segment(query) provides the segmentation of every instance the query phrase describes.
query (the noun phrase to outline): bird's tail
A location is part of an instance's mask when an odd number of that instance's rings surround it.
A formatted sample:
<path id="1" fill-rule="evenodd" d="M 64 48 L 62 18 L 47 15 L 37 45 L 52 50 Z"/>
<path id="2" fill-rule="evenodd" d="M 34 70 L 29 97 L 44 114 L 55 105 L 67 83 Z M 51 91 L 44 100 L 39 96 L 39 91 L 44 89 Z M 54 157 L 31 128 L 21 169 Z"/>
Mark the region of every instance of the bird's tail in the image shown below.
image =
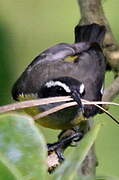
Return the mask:
<path id="1" fill-rule="evenodd" d="M 97 43 L 101 44 L 103 40 L 106 30 L 105 26 L 93 23 L 93 24 L 88 25 L 84 25 L 80 26 L 78 24 L 75 28 L 75 41 L 76 43 L 80 42 L 84 42 Z"/>

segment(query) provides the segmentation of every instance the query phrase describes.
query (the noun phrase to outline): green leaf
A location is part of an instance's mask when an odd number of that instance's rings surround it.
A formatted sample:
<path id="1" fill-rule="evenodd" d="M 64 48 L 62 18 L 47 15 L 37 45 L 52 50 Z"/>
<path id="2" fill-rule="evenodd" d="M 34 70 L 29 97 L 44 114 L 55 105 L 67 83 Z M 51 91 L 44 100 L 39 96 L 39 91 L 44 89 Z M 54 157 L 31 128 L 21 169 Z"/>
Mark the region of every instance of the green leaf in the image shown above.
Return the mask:
<path id="1" fill-rule="evenodd" d="M 78 169 L 82 163 L 89 151 L 91 147 L 94 143 L 95 141 L 101 126 L 101 123 L 99 123 L 95 125 L 85 136 L 80 142 L 80 144 L 79 146 L 74 148 L 72 152 L 67 158 L 67 159 L 58 169 L 55 173 L 53 179 L 57 180 L 61 180 L 61 179 L 65 180 L 66 179 L 71 180 L 75 180 L 75 179 L 77 172 Z M 80 177 L 81 180 L 85 178 Z M 88 179 L 87 176 L 86 178 Z M 79 177 L 78 178 L 79 180 Z M 90 180 L 90 177 L 89 178 Z"/>
<path id="2" fill-rule="evenodd" d="M 14 165 L 9 162 L 3 155 L 3 154 L 0 153 L 0 179 L 3 180 L 7 179 L 8 180 L 23 180 L 23 176 L 21 176 L 20 172 L 16 169 Z"/>
<path id="3" fill-rule="evenodd" d="M 15 167 L 21 174 L 24 178 L 26 180 L 40 180 L 38 179 L 46 180 L 45 176 L 46 176 L 47 171 L 46 162 L 46 148 L 44 138 L 35 125 L 33 119 L 28 116 L 15 114 L 11 113 L 11 114 L 0 115 L 0 153 L 4 155 L 4 156 L 11 164 L 15 166 Z"/>

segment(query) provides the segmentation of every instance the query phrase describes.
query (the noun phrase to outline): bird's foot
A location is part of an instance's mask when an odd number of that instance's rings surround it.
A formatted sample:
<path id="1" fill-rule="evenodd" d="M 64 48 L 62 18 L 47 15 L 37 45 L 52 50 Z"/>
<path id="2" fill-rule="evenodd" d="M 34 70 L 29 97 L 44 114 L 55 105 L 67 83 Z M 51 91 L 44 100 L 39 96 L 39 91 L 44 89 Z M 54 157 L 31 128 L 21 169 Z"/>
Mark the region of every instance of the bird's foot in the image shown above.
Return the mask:
<path id="1" fill-rule="evenodd" d="M 52 154 L 50 153 L 54 152 L 56 153 L 60 163 L 63 161 L 64 161 L 63 151 L 69 146 L 75 146 L 78 141 L 80 141 L 80 140 L 83 136 L 83 134 L 78 132 L 76 132 L 72 129 L 68 130 L 66 130 L 61 132 L 58 137 L 59 140 L 56 142 L 55 143 L 47 144 L 48 150 L 48 154 Z"/>
<path id="2" fill-rule="evenodd" d="M 49 144 L 47 144 L 48 150 L 48 155 L 53 154 L 51 153 L 55 153 L 57 156 L 59 163 L 62 163 L 64 160 L 64 158 L 61 147 L 61 142 L 58 142 L 57 140 L 57 142 Z"/>
<path id="3" fill-rule="evenodd" d="M 48 144 L 47 143 L 48 151 L 48 169 L 49 173 L 51 173 L 55 170 L 57 166 L 63 162 L 65 158 L 64 157 L 63 153 L 65 149 L 69 146 L 76 146 L 78 141 L 83 137 L 83 133 L 77 131 L 79 130 L 73 128 L 71 129 L 65 130 L 60 133 L 58 137 L 58 141 L 54 143 Z"/>
<path id="4" fill-rule="evenodd" d="M 58 137 L 58 139 L 64 143 L 64 147 L 66 148 L 68 146 L 76 146 L 77 145 L 77 141 L 78 142 L 82 139 L 83 135 L 83 133 L 78 131 L 80 130 L 79 129 L 77 130 L 76 128 L 72 128 L 72 129 L 65 130 L 60 133 Z"/>

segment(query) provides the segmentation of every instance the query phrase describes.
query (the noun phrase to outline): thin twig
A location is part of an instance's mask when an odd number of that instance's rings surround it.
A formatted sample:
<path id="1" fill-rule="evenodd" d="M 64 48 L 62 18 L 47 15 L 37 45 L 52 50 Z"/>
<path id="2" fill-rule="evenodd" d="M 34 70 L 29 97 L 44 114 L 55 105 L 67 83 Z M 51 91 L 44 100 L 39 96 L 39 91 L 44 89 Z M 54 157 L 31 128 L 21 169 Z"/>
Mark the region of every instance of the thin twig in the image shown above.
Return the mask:
<path id="1" fill-rule="evenodd" d="M 5 105 L 0 107 L 0 113 L 3 113 L 16 110 L 20 109 L 24 109 L 25 108 L 37 106 L 51 103 L 63 102 L 67 102 L 72 100 L 73 101 L 73 99 L 69 96 L 64 96 L 62 97 L 56 97 L 50 98 L 46 98 L 31 100 L 24 101 L 11 104 Z M 114 102 L 110 102 L 98 101 L 87 101 L 83 99 L 80 100 L 82 100 L 82 104 L 87 105 L 101 104 L 114 105 L 119 106 L 119 104 Z M 71 102 L 69 103 L 65 103 L 59 106 L 59 109 L 57 106 L 57 108 L 55 107 L 53 112 L 55 112 L 64 108 L 76 105 L 78 104 L 76 102 Z M 51 110 L 48 111 L 51 112 Z M 43 113 L 45 113 L 44 111 Z"/>
<path id="2" fill-rule="evenodd" d="M 5 105 L 0 107 L 0 113 L 9 112 L 7 111 L 12 111 L 20 109 L 22 109 L 35 106 L 42 105 L 46 104 L 59 102 L 70 101 L 73 99 L 68 96 L 62 96 L 64 97 L 59 97 L 45 98 L 32 100 L 28 100 L 24 101 L 11 104 Z"/>
<path id="3" fill-rule="evenodd" d="M 112 105 L 119 106 L 119 103 L 112 102 L 102 101 L 89 101 L 82 99 L 82 103 L 86 105 L 92 105 L 96 104 L 94 105 L 98 104 L 103 105 L 103 104 L 108 105 Z"/>
<path id="4" fill-rule="evenodd" d="M 115 117 L 110 113 L 102 107 L 95 103 L 93 104 L 104 112 L 110 117 L 111 117 L 112 121 L 113 119 L 118 125 L 119 123 L 119 121 L 115 119 Z M 84 100 L 85 102 L 89 103 L 89 101 Z"/>
<path id="5" fill-rule="evenodd" d="M 69 107 L 77 105 L 77 103 L 75 102 L 70 102 L 68 103 L 67 103 L 60 105 L 57 106 L 48 110 L 38 114 L 32 118 L 34 118 L 34 120 L 37 120 L 38 119 L 46 116 L 53 113 L 63 109 Z"/>
<path id="6" fill-rule="evenodd" d="M 68 102 L 70 103 L 65 103 L 61 105 L 55 107 L 41 113 L 40 113 L 33 117 L 34 120 L 36 120 L 44 117 L 58 111 L 63 109 L 69 107 L 77 105 L 77 103 L 75 102 Z M 115 119 L 115 117 L 110 113 L 102 107 L 97 104 L 103 104 L 103 102 L 97 102 L 99 101 L 95 102 L 96 101 L 91 102 L 83 99 L 82 102 L 84 103 L 82 104 L 91 105 L 91 104 L 94 105 L 100 109 L 104 112 L 110 117 L 118 124 L 119 124 L 119 121 Z M 113 105 L 117 104 L 119 107 L 119 104 L 115 103 Z M 104 104 L 107 104 L 107 102 L 104 102 Z"/>

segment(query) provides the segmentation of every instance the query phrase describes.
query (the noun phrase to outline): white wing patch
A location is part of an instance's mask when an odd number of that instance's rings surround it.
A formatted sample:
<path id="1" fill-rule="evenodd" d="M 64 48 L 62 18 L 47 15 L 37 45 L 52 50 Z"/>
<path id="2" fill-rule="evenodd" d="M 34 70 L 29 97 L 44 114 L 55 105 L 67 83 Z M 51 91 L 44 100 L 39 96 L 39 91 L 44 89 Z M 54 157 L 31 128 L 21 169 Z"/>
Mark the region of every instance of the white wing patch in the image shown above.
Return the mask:
<path id="1" fill-rule="evenodd" d="M 84 91 L 85 87 L 83 83 L 80 85 L 79 93 L 80 92 L 81 95 Z"/>
<path id="2" fill-rule="evenodd" d="M 45 86 L 49 87 L 47 88 L 58 86 L 62 87 L 66 92 L 70 93 L 71 91 L 69 87 L 69 86 L 66 85 L 66 84 L 59 81 L 50 81 L 46 83 Z"/>

